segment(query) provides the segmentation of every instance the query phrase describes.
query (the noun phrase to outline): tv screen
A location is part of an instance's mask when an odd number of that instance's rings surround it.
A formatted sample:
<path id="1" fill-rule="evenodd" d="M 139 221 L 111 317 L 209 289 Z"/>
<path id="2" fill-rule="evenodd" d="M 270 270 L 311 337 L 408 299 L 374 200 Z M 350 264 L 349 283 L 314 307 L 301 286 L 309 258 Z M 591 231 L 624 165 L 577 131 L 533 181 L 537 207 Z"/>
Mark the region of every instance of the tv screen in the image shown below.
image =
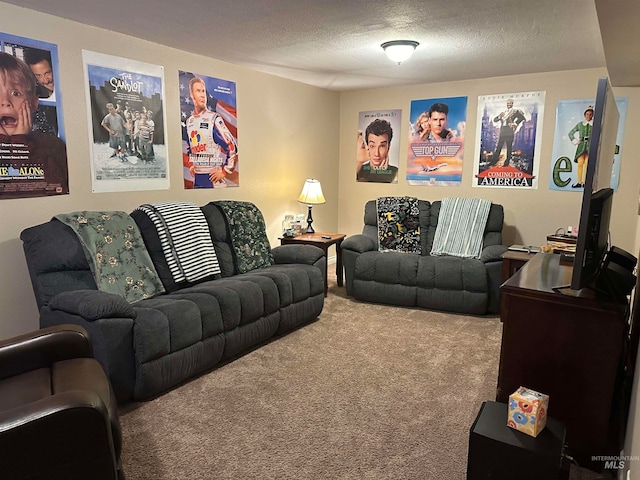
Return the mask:
<path id="1" fill-rule="evenodd" d="M 593 125 L 589 143 L 587 166 L 580 215 L 578 234 L 570 288 L 576 290 L 592 286 L 598 275 L 608 247 L 608 236 L 613 193 L 610 183 L 616 144 L 619 115 L 612 89 L 607 78 L 599 78 L 594 108 Z"/>

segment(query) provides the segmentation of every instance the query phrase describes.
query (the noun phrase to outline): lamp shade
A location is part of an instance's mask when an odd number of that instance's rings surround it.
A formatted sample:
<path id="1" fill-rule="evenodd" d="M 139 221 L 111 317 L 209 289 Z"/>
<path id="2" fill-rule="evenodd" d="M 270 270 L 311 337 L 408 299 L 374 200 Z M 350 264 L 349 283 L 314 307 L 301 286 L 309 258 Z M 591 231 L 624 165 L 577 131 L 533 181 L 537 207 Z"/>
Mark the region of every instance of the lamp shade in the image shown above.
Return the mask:
<path id="1" fill-rule="evenodd" d="M 419 44 L 418 42 L 409 40 L 396 40 L 383 43 L 381 46 L 389 59 L 399 64 L 411 57 L 414 51 Z"/>
<path id="2" fill-rule="evenodd" d="M 305 183 L 301 192 L 297 200 L 298 202 L 310 205 L 322 204 L 326 202 L 322 190 L 321 185 L 319 181 L 314 179 L 306 179 Z"/>

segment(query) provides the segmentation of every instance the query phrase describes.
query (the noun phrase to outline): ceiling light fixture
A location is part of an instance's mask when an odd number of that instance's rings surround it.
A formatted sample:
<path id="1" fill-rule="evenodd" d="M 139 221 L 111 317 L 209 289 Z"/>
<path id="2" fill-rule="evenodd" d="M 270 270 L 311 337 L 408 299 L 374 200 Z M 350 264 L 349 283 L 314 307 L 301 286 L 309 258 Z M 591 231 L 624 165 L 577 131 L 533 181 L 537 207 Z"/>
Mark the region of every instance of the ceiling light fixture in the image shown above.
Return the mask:
<path id="1" fill-rule="evenodd" d="M 395 62 L 399 65 L 403 62 L 411 57 L 414 51 L 419 44 L 418 42 L 410 40 L 395 40 L 383 43 L 381 46 L 389 59 Z"/>

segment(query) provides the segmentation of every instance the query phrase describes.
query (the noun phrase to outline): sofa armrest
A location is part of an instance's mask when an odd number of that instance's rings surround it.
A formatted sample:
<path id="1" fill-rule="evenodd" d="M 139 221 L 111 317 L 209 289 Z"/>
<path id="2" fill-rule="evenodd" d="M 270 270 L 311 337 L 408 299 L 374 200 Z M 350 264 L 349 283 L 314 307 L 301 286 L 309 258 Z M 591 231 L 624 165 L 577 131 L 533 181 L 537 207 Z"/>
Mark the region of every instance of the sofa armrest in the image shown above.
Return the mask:
<path id="1" fill-rule="evenodd" d="M 351 250 L 356 252 L 361 253 L 369 251 L 375 251 L 376 249 L 375 241 L 366 235 L 360 234 L 350 236 L 343 241 L 341 246 L 343 250 Z"/>
<path id="2" fill-rule="evenodd" d="M 311 245 L 288 244 L 274 247 L 272 253 L 274 258 L 275 264 L 302 264 L 313 265 L 325 255 L 321 248 Z"/>
<path id="3" fill-rule="evenodd" d="M 0 379 L 9 377 L 40 368 L 47 367 L 56 362 L 74 358 L 84 358 L 93 357 L 92 345 L 87 331 L 81 326 L 70 324 L 66 324 L 46 328 L 4 340 L 0 342 Z"/>
<path id="4" fill-rule="evenodd" d="M 491 245 L 484 248 L 481 253 L 480 260 L 485 263 L 487 263 L 501 260 L 501 256 L 508 250 L 508 247 L 501 245 Z"/>
<path id="5" fill-rule="evenodd" d="M 120 296 L 95 290 L 74 290 L 60 293 L 52 298 L 49 302 L 48 307 L 52 310 L 58 310 L 79 316 L 88 321 L 92 321 L 104 318 L 136 318 L 136 313 L 132 305 Z"/>
<path id="6" fill-rule="evenodd" d="M 0 412 L 0 447 L 3 453 L 3 478 L 116 478 L 118 456 L 107 407 L 96 392 L 81 390 L 71 390 L 58 393 Z M 65 462 L 61 463 L 60 459 L 65 455 Z"/>

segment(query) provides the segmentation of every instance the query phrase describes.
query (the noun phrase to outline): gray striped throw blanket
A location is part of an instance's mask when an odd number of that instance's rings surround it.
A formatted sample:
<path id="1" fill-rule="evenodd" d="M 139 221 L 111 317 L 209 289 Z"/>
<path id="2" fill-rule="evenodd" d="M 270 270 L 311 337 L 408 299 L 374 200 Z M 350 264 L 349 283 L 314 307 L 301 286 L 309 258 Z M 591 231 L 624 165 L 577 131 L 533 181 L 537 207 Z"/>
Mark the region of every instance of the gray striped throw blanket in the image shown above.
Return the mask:
<path id="1" fill-rule="evenodd" d="M 469 198 L 444 198 L 441 203 L 441 207 L 436 228 L 431 255 L 449 255 L 467 258 L 479 258 L 482 250 L 484 233 L 488 216 L 491 206 L 491 202 L 483 199 Z"/>
<path id="2" fill-rule="evenodd" d="M 167 263 L 175 282 L 187 281 L 192 282 L 221 272 L 215 252 L 207 222 L 200 208 L 195 204 L 188 202 L 173 201 L 139 205 L 136 209 L 145 213 L 153 222 L 156 227 L 157 231 Z"/>

